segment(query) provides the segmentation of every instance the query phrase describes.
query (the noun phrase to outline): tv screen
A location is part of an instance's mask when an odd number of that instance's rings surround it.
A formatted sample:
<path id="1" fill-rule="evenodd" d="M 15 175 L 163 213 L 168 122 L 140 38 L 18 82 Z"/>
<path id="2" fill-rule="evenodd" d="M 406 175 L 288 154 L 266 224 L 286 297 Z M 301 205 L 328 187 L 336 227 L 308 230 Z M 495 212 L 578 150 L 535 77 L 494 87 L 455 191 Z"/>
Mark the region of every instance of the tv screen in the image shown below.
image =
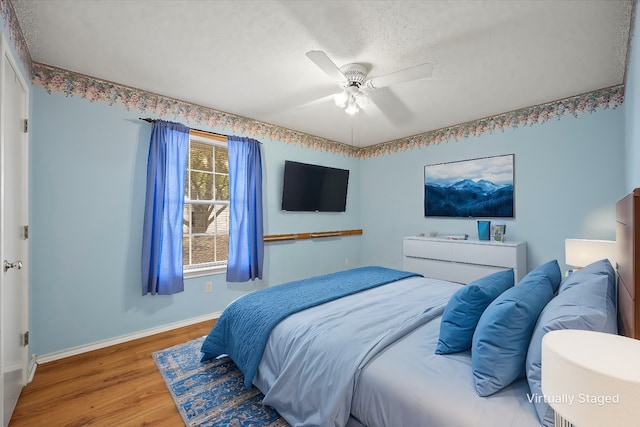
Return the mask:
<path id="1" fill-rule="evenodd" d="M 282 201 L 282 210 L 289 211 L 345 212 L 346 208 L 347 191 L 349 174 L 348 170 L 340 169 L 317 165 L 303 163 L 286 160 L 284 170 Z"/>

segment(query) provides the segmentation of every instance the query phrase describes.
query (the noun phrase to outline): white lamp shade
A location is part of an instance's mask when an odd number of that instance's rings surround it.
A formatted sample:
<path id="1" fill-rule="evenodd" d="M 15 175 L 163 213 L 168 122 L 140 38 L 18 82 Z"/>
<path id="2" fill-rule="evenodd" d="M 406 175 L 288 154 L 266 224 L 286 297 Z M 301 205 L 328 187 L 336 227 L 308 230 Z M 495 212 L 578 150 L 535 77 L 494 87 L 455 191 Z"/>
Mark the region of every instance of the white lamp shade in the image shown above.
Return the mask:
<path id="1" fill-rule="evenodd" d="M 637 426 L 640 419 L 640 370 L 638 364 L 640 360 L 640 341 L 618 335 L 580 330 L 558 330 L 547 333 L 542 340 L 542 367 L 541 386 L 544 397 L 553 409 L 566 420 L 578 427 L 627 426 Z"/>
<path id="2" fill-rule="evenodd" d="M 616 242 L 607 240 L 568 239 L 565 239 L 565 261 L 567 265 L 578 267 L 584 267 L 596 261 L 603 259 L 608 259 L 615 268 L 616 260 Z"/>

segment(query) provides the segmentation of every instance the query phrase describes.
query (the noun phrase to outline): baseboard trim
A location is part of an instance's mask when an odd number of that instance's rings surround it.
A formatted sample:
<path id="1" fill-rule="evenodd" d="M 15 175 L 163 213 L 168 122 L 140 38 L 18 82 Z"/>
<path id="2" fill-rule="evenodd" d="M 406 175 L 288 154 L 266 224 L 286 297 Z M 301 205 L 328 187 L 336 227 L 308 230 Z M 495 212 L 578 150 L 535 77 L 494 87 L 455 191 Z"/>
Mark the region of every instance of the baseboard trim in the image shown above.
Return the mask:
<path id="1" fill-rule="evenodd" d="M 183 327 L 189 326 L 198 323 L 219 318 L 222 312 L 216 312 L 210 314 L 197 317 L 140 331 L 106 340 L 96 342 L 85 345 L 79 346 L 56 352 L 42 355 L 35 356 L 35 361 L 34 365 L 46 363 L 72 356 L 107 347 L 165 332 Z M 35 371 L 35 365 L 30 375 L 32 378 Z"/>

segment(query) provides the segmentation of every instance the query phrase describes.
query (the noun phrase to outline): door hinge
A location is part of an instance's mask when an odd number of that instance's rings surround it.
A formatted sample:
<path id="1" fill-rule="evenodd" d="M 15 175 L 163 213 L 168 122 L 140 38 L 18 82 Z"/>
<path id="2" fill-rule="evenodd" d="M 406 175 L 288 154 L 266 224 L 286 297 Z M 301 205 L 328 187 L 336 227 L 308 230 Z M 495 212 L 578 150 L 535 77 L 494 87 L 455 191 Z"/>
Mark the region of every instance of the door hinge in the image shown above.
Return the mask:
<path id="1" fill-rule="evenodd" d="M 21 334 L 21 346 L 25 347 L 29 345 L 29 331 L 28 331 L 23 334 Z"/>
<path id="2" fill-rule="evenodd" d="M 24 226 L 23 227 L 23 239 L 26 240 L 29 238 L 29 227 L 30 226 L 26 225 Z"/>
<path id="3" fill-rule="evenodd" d="M 28 119 L 24 119 L 23 122 L 23 132 L 26 133 L 28 132 Z"/>

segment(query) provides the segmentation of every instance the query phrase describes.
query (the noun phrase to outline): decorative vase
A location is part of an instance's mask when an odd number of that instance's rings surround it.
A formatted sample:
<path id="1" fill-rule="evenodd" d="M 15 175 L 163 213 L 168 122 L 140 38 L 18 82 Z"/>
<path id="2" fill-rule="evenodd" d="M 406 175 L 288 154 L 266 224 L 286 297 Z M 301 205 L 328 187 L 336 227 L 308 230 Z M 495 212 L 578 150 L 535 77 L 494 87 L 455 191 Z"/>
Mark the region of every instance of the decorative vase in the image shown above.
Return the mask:
<path id="1" fill-rule="evenodd" d="M 478 227 L 478 239 L 481 240 L 490 240 L 491 221 L 479 220 L 477 221 Z"/>

